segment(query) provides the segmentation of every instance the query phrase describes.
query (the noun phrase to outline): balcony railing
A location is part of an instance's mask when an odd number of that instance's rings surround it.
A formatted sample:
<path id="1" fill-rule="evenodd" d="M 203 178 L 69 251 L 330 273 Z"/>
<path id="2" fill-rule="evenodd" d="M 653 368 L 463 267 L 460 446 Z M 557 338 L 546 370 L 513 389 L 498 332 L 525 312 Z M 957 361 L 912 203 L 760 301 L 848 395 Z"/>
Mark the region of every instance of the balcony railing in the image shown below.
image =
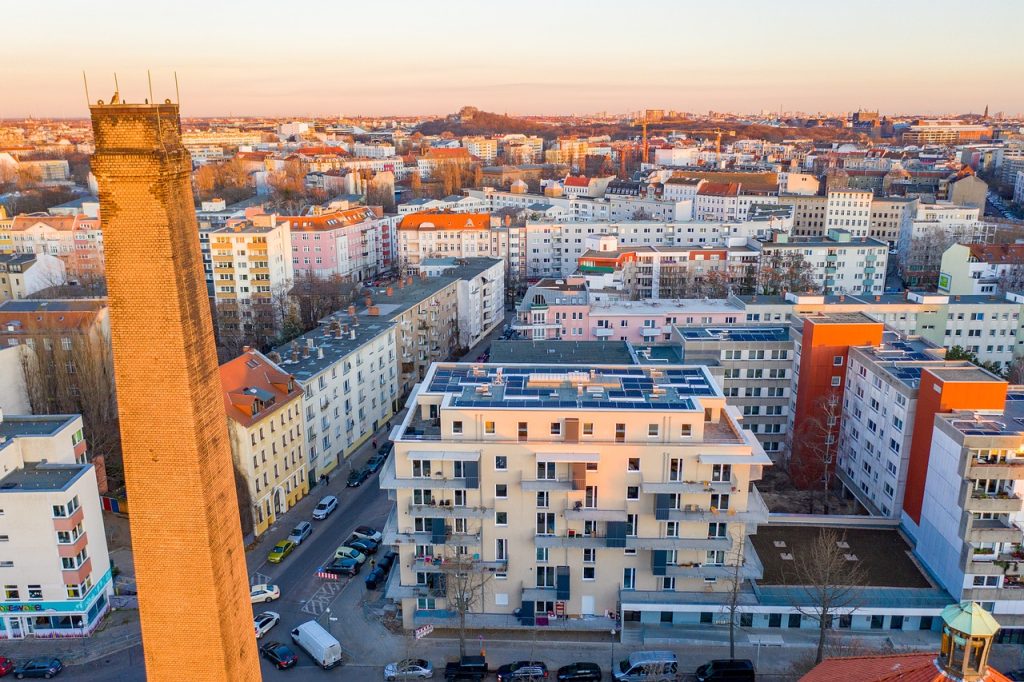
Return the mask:
<path id="1" fill-rule="evenodd" d="M 567 505 L 564 512 L 564 517 L 570 521 L 574 520 L 593 521 L 627 521 L 627 511 L 624 509 L 613 509 L 590 507 L 584 506 L 583 503 L 578 503 L 571 506 Z"/>
<path id="2" fill-rule="evenodd" d="M 442 504 L 439 500 L 432 503 L 424 504 L 409 504 L 409 515 L 417 516 L 432 517 L 469 518 L 482 518 L 492 516 L 494 507 Z"/>
<path id="3" fill-rule="evenodd" d="M 1015 493 L 1008 491 L 1003 491 L 995 493 L 987 493 L 973 490 L 966 502 L 965 506 L 968 511 L 981 513 L 988 512 L 994 513 L 1015 512 L 1021 511 L 1024 500 Z"/>
<path id="4" fill-rule="evenodd" d="M 689 494 L 737 492 L 737 482 L 734 478 L 726 481 L 657 480 L 650 480 L 642 479 L 641 484 L 641 493 L 672 493 Z"/>
<path id="5" fill-rule="evenodd" d="M 436 558 L 430 557 L 416 557 L 412 564 L 412 570 L 416 572 L 438 573 L 452 569 L 488 572 L 506 572 L 508 564 L 507 560 L 499 561 L 486 561 L 474 559 L 466 561 L 458 561 L 450 562 L 441 557 Z"/>

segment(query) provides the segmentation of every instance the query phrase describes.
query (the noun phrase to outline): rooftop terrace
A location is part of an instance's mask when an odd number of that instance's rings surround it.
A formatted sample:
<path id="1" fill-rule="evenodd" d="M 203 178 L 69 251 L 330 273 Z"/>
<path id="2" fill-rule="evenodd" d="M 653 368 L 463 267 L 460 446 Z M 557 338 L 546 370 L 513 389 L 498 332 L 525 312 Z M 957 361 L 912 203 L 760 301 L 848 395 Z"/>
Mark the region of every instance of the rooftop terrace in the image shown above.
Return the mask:
<path id="1" fill-rule="evenodd" d="M 54 435 L 77 419 L 79 415 L 3 415 L 0 421 L 0 438 L 37 437 Z"/>
<path id="2" fill-rule="evenodd" d="M 92 466 L 88 464 L 26 463 L 24 467 L 15 469 L 0 479 L 0 494 L 16 492 L 43 492 L 64 490 L 76 479 Z"/>

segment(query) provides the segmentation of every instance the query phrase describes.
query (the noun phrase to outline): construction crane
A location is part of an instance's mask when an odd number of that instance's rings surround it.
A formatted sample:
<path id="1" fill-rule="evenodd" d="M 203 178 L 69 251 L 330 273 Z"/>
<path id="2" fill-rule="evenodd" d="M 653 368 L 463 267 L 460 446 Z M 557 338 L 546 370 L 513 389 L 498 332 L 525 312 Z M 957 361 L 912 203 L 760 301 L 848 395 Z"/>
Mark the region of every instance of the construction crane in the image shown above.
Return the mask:
<path id="1" fill-rule="evenodd" d="M 688 135 L 715 135 L 716 145 L 716 165 L 719 165 L 721 161 L 721 141 L 723 134 L 734 138 L 736 134 L 735 130 L 727 130 L 719 128 L 714 129 L 696 130 L 688 130 L 680 131 Z M 632 126 L 640 126 L 642 130 L 642 163 L 649 162 L 648 126 L 651 122 L 647 119 L 646 114 L 641 118 L 632 120 Z M 680 124 L 689 123 L 689 121 L 684 119 L 661 119 L 655 122 L 660 125 L 666 124 L 670 125 L 674 123 Z"/>

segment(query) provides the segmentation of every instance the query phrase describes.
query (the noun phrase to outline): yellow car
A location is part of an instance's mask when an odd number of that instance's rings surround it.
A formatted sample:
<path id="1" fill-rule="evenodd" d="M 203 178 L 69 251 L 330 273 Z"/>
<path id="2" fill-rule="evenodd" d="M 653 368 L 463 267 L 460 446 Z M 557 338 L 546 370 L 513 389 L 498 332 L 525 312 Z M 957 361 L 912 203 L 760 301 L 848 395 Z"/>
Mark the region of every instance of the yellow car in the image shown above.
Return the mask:
<path id="1" fill-rule="evenodd" d="M 277 543 L 270 551 L 268 555 L 268 561 L 271 563 L 279 563 L 295 549 L 295 543 L 288 540 L 284 540 Z"/>

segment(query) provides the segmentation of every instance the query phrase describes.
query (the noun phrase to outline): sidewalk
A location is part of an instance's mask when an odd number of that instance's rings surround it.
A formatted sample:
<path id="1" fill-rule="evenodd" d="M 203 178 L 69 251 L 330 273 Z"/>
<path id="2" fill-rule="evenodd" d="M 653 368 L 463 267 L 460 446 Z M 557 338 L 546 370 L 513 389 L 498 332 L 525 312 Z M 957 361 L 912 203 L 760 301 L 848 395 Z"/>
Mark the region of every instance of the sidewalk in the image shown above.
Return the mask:
<path id="1" fill-rule="evenodd" d="M 0 651 L 4 655 L 18 661 L 35 657 L 48 656 L 58 657 L 65 665 L 88 663 L 135 647 L 141 643 L 141 634 L 137 611 L 131 610 L 111 611 L 105 618 L 101 626 L 90 637 L 41 639 L 30 637 L 20 640 L 2 640 Z"/>

